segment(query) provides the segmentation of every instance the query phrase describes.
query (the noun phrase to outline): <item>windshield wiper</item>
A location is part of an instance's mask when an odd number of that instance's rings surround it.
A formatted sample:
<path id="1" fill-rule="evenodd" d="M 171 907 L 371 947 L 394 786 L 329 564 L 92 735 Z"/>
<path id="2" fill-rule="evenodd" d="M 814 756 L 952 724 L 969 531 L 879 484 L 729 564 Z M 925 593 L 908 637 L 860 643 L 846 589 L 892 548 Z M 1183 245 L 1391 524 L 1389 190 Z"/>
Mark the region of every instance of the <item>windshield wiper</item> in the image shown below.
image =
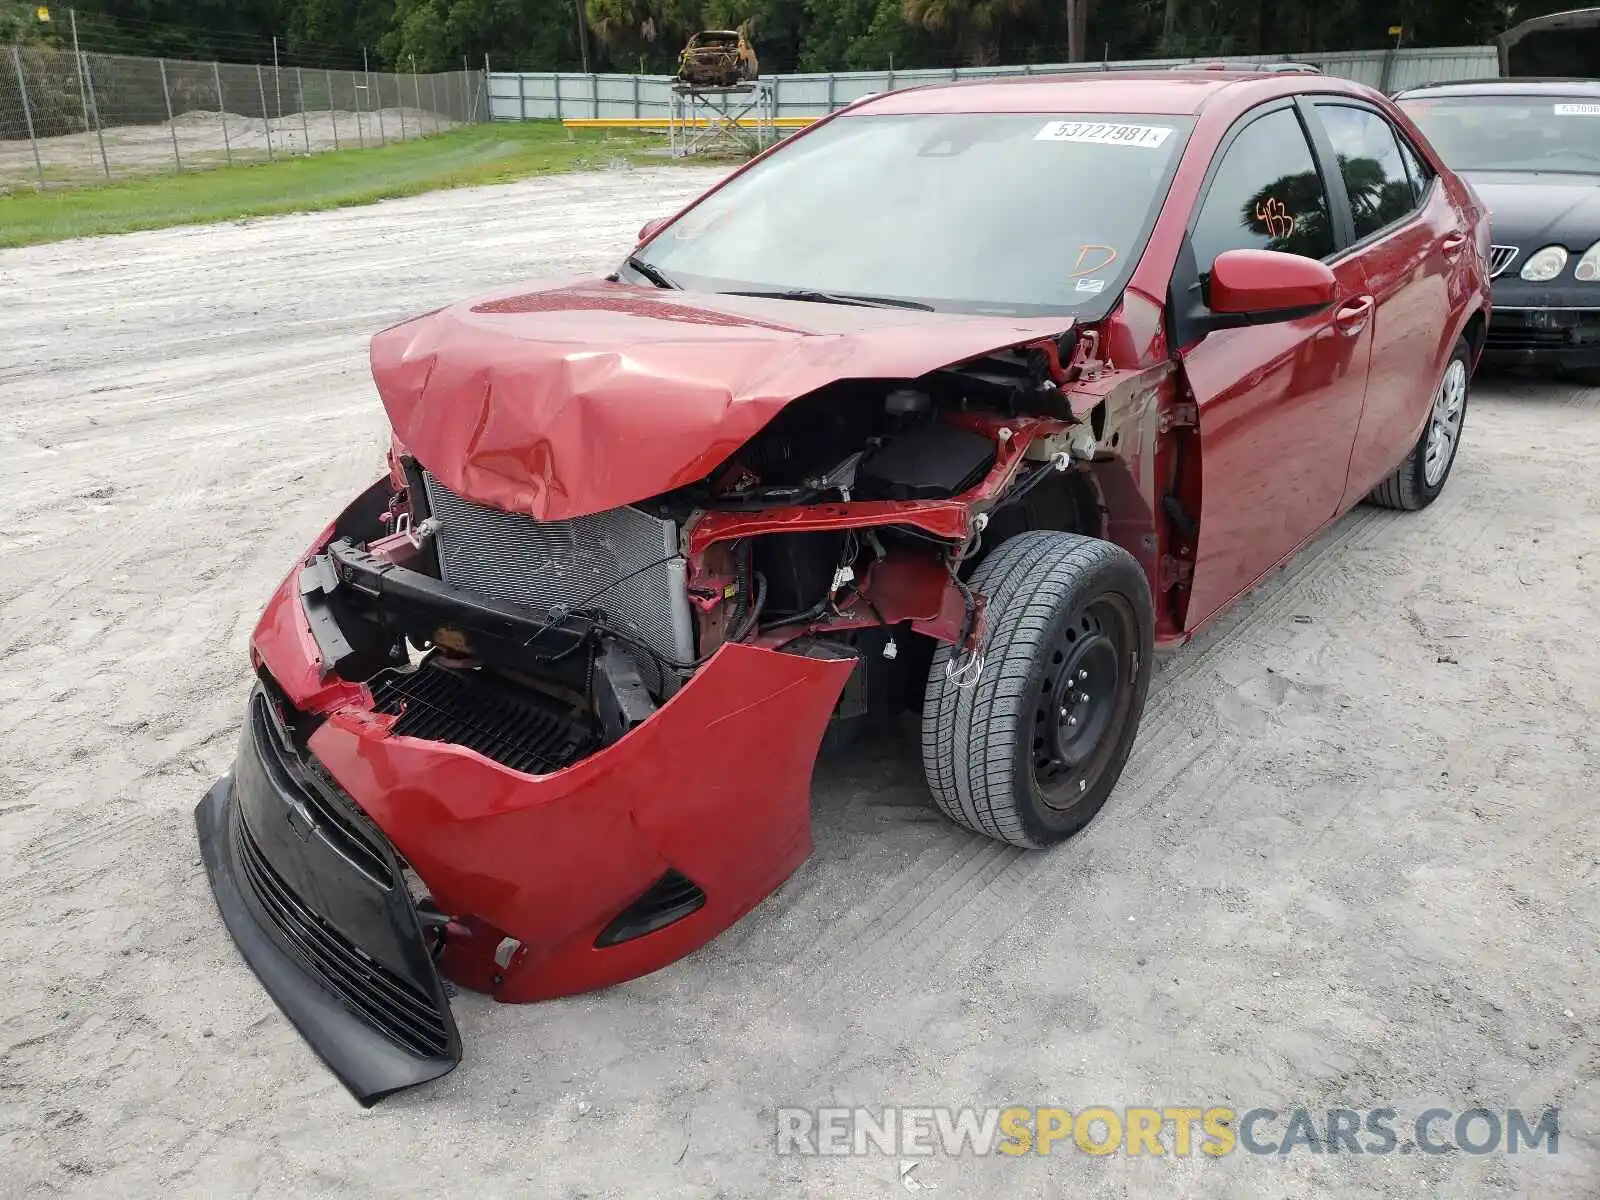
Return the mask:
<path id="1" fill-rule="evenodd" d="M 676 290 L 681 290 L 681 286 L 670 279 L 667 275 L 651 264 L 631 254 L 625 261 L 626 266 L 658 288 Z"/>
<path id="2" fill-rule="evenodd" d="M 722 294 L 766 298 L 773 298 L 853 306 L 899 308 L 933 312 L 934 306 L 918 301 L 887 297 L 829 292 L 809 289 L 788 289 L 784 290 L 741 290 L 729 291 Z"/>

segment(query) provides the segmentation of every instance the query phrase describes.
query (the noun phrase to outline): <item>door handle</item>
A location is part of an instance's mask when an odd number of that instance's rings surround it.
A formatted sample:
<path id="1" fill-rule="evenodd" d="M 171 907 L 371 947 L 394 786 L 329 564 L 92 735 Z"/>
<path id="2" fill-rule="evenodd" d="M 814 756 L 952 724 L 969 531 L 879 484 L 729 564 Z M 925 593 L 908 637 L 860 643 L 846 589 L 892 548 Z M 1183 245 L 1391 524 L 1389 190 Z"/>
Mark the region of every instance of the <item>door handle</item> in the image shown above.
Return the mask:
<path id="1" fill-rule="evenodd" d="M 1341 306 L 1334 314 L 1334 323 L 1341 333 L 1351 336 L 1358 335 L 1363 329 L 1375 306 L 1375 302 L 1372 296 L 1362 296 Z"/>
<path id="2" fill-rule="evenodd" d="M 1459 257 L 1468 241 L 1464 234 L 1457 233 L 1448 235 L 1441 240 L 1440 245 L 1441 252 L 1446 259 L 1452 261 Z"/>

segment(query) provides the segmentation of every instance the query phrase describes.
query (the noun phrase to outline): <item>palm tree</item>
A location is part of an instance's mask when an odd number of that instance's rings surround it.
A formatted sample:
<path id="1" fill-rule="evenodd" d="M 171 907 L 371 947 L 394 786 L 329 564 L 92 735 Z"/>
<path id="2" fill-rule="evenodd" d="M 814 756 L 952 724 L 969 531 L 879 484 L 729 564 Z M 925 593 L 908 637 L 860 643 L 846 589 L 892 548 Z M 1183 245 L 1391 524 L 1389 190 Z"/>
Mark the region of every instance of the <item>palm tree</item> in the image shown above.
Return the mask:
<path id="1" fill-rule="evenodd" d="M 931 32 L 943 33 L 951 39 L 959 53 L 968 63 L 986 63 L 998 60 L 999 35 L 1006 22 L 1033 15 L 1036 10 L 1033 0 L 904 0 L 903 13 L 908 23 Z"/>
<path id="2" fill-rule="evenodd" d="M 1322 183 L 1315 170 L 1281 177 L 1256 192 L 1241 208 L 1241 227 L 1259 236 L 1268 238 L 1271 249 L 1320 257 L 1332 243 L 1329 213 Z"/>

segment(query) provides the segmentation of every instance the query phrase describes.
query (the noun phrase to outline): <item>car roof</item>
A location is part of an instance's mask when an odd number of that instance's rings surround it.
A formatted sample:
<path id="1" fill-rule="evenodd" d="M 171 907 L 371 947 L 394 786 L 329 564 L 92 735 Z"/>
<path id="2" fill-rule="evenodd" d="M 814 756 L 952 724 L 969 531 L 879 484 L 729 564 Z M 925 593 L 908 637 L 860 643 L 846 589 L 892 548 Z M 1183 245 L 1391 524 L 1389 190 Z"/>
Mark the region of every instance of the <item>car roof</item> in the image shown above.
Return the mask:
<path id="1" fill-rule="evenodd" d="M 1426 96 L 1436 98 L 1507 95 L 1545 95 L 1560 96 L 1567 95 L 1600 96 L 1600 80 L 1576 78 L 1534 77 L 1501 77 L 1488 79 L 1455 81 L 1426 84 L 1402 90 L 1396 94 L 1395 100 Z"/>
<path id="2" fill-rule="evenodd" d="M 1082 112 L 1191 116 L 1223 94 L 1245 106 L 1258 101 L 1296 93 L 1321 92 L 1369 97 L 1376 94 L 1359 84 L 1325 75 L 1286 71 L 1177 69 L 1169 70 L 1115 70 L 999 77 L 935 83 L 877 95 L 851 106 L 852 113 L 867 109 L 877 114 L 898 115 L 949 113 L 1020 113 Z"/>

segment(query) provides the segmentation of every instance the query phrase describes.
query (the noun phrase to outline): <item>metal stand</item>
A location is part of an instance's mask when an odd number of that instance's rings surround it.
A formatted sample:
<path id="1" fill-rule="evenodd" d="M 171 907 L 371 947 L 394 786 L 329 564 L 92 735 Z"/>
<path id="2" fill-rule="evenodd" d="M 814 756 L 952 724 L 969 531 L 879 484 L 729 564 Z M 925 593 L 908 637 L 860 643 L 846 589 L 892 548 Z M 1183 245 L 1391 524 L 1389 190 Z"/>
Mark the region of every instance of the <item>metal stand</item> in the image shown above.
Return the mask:
<path id="1" fill-rule="evenodd" d="M 757 80 L 726 87 L 700 87 L 680 82 L 674 84 L 671 90 L 669 116 L 669 153 L 678 157 L 723 149 L 747 154 L 776 140 L 774 90 L 769 80 Z"/>

